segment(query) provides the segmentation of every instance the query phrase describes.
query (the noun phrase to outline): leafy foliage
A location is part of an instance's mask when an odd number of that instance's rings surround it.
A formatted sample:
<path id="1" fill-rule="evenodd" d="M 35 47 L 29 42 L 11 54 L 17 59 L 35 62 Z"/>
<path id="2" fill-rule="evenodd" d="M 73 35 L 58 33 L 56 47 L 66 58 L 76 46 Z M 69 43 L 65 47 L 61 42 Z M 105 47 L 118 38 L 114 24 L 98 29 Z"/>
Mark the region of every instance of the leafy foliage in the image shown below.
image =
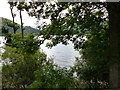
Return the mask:
<path id="1" fill-rule="evenodd" d="M 103 29 L 107 31 L 108 28 L 104 27 L 104 24 L 108 18 L 106 7 L 106 3 L 83 3 L 63 2 L 49 2 L 45 3 L 37 2 L 34 3 L 30 2 L 29 4 L 25 3 L 25 4 L 30 9 L 26 11 L 30 14 L 28 15 L 35 16 L 39 20 L 42 18 L 46 18 L 46 19 L 50 18 L 51 22 L 51 24 L 43 27 L 42 32 L 41 30 L 40 35 L 43 35 L 43 38 L 47 39 L 51 39 L 53 42 L 48 44 L 49 47 L 55 46 L 57 44 L 61 42 L 66 45 L 67 44 L 69 40 L 73 42 L 75 46 L 76 49 L 79 49 L 83 47 L 83 44 L 85 40 L 83 37 L 84 37 L 88 34 L 94 32 L 96 32 L 96 30 Z M 39 9 L 40 7 L 40 13 L 39 11 L 38 7 Z M 31 6 L 33 5 L 34 7 Z"/>
<path id="2" fill-rule="evenodd" d="M 44 65 L 47 61 L 46 56 L 45 54 L 38 51 L 39 47 L 38 45 L 34 44 L 34 40 L 35 41 L 33 36 L 31 35 L 25 37 L 27 38 L 22 41 L 18 40 L 20 39 L 18 35 L 17 36 L 13 35 L 11 42 L 10 42 L 6 44 L 7 46 L 5 47 L 5 51 L 2 55 L 2 60 L 4 60 L 3 69 L 2 67 L 2 72 L 3 78 L 2 76 L 3 82 L 2 80 L 3 84 L 3 88 L 24 88 L 29 85 L 34 81 L 34 71 L 41 67 L 45 66 Z"/>
<path id="3" fill-rule="evenodd" d="M 74 48 L 78 50 L 83 49 L 79 52 L 82 54 L 82 61 L 78 59 L 77 63 L 74 68 L 77 73 L 78 77 L 84 81 L 85 87 L 90 88 L 104 88 L 108 87 L 109 62 L 108 59 L 109 56 L 107 51 L 109 43 L 110 43 L 112 48 L 116 45 L 120 46 L 119 45 L 118 40 L 115 40 L 116 44 L 112 44 L 113 41 L 119 37 L 110 38 L 111 42 L 109 42 L 108 41 L 109 38 L 108 33 L 109 28 L 108 23 L 109 22 L 108 17 L 108 11 L 110 11 L 109 14 L 113 14 L 111 12 L 112 8 L 108 9 L 109 5 L 113 6 L 120 5 L 115 3 L 114 4 L 114 5 L 106 3 L 88 2 L 90 3 L 79 3 L 67 2 L 69 3 L 59 2 L 30 2 L 28 3 L 20 2 L 17 6 L 18 9 L 22 11 L 26 10 L 30 16 L 35 16 L 38 20 L 42 19 L 40 18 L 51 19 L 51 24 L 43 27 L 40 33 L 40 35 L 43 39 L 42 43 L 47 39 L 51 39 L 52 41 L 53 42 L 47 44 L 48 48 L 56 45 L 61 42 L 66 45 L 70 39 L 74 44 Z M 71 79 L 73 80 L 73 77 L 71 77 L 71 73 L 69 73 L 69 71 L 65 69 L 56 69 L 59 68 L 55 66 L 49 63 L 49 64 L 43 67 L 38 69 L 35 73 L 35 81 L 28 87 L 33 88 L 35 87 L 38 88 L 44 87 L 45 84 L 47 88 L 48 87 L 64 87 L 65 83 L 66 87 L 71 87 L 71 84 L 66 82 L 71 82 L 70 78 Z M 28 52 L 36 52 L 38 48 L 39 44 L 38 43 L 42 44 L 41 43 L 33 39 L 33 36 L 29 36 L 30 39 L 24 39 L 19 41 L 17 38 L 15 41 L 15 36 L 14 39 L 10 40 L 10 43 L 5 44 L 14 48 L 16 48 L 25 55 L 32 55 L 32 54 Z M 117 59 L 115 56 L 119 57 L 118 51 L 119 47 L 116 47 L 115 52 L 111 52 L 112 56 L 113 55 L 111 60 L 115 58 Z M 116 34 L 117 30 L 113 30 L 115 28 L 111 28 L 113 32 L 115 32 L 110 34 L 112 35 Z M 56 77 L 54 76 L 58 76 L 63 77 L 59 79 L 58 77 L 51 79 L 51 77 Z M 114 11 L 119 11 L 119 9 L 118 9 Z M 10 38 L 13 37 L 13 36 L 10 36 Z M 63 82 L 63 80 L 67 81 Z M 24 47 L 29 46 L 26 48 Z M 64 75 L 65 72 L 66 75 Z"/>
<path id="4" fill-rule="evenodd" d="M 30 34 L 26 35 L 26 38 L 24 39 L 21 38 L 20 34 L 16 34 L 14 35 L 15 34 L 11 35 L 7 38 L 11 38 L 10 42 L 6 43 L 6 45 L 13 47 L 15 47 L 19 49 L 23 52 L 29 53 L 33 53 L 37 51 L 39 48 L 39 40 L 35 39 L 34 40 L 34 35 Z"/>
<path id="5" fill-rule="evenodd" d="M 52 42 L 47 44 L 48 47 L 52 47 L 61 42 L 66 45 L 70 39 L 74 44 L 74 48 L 78 50 L 82 49 L 81 54 L 82 52 L 82 58 L 85 62 L 86 64 L 81 67 L 80 65 L 76 65 L 79 67 L 78 71 L 76 71 L 82 73 L 77 75 L 79 76 L 80 74 L 80 77 L 90 84 L 92 88 L 97 87 L 101 87 L 99 82 L 101 82 L 103 83 L 104 81 L 108 83 L 108 62 L 108 55 L 107 48 L 109 43 L 108 42 L 108 28 L 109 30 L 108 21 L 109 23 L 107 11 L 106 9 L 107 5 L 106 3 L 81 3 L 64 2 L 57 2 L 53 4 L 51 2 L 47 3 L 43 3 L 37 2 L 39 3 L 32 3 L 35 7 L 32 7 L 30 8 L 34 9 L 27 12 L 32 16 L 35 16 L 39 21 L 40 17 L 38 16 L 39 14 L 44 18 L 51 18 L 51 24 L 45 27 L 43 27 L 43 29 L 40 33 L 40 35 L 43 35 L 43 38 L 52 40 Z M 33 8 L 39 8 L 40 6 L 42 10 L 45 5 L 46 7 L 50 7 L 50 9 L 48 9 L 43 10 L 44 12 L 33 11 L 35 9 Z M 43 6 L 43 7 L 41 7 L 41 3 Z M 33 12 L 34 12 L 34 14 L 30 13 Z M 91 82 L 92 79 L 92 84 Z M 91 85 L 93 84 L 94 86 Z"/>
<path id="6" fill-rule="evenodd" d="M 22 53 L 15 48 L 7 47 L 6 46 L 6 51 L 8 51 L 3 54 L 3 58 L 5 61 L 5 63 L 2 68 L 2 73 L 3 77 L 2 78 L 3 88 L 24 88 L 28 85 L 29 85 L 33 82 L 34 78 L 34 71 L 38 68 L 43 66 L 41 65 L 45 62 L 46 58 L 46 55 L 42 53 L 38 52 L 37 52 L 33 55 L 29 55 L 28 57 L 28 54 Z"/>
<path id="7" fill-rule="evenodd" d="M 85 87 L 92 88 L 108 88 L 109 86 L 109 62 L 107 58 L 108 57 L 107 48 L 108 46 L 107 41 L 107 37 L 106 33 L 107 34 L 104 30 L 100 30 L 97 34 L 93 35 L 91 33 L 89 39 L 87 39 L 84 45 L 84 49 L 83 47 L 81 51 L 80 50 L 81 55 L 81 59 L 78 59 L 75 66 L 77 74 L 81 80 L 82 79 L 83 79 L 87 86 Z"/>
<path id="8" fill-rule="evenodd" d="M 9 38 L 13 39 L 10 41 L 12 42 L 6 43 L 5 51 L 2 55 L 2 58 L 4 62 L 2 70 L 3 78 L 2 76 L 3 82 L 2 80 L 3 86 L 3 88 L 40 88 L 67 88 L 74 87 L 74 80 L 73 73 L 71 70 L 67 70 L 67 68 L 61 68 L 56 65 L 54 65 L 52 60 L 51 59 L 47 60 L 45 54 L 38 51 L 39 47 L 39 42 L 35 39 L 33 35 L 25 35 L 27 36 L 23 39 L 19 38 L 22 36 L 19 34 L 14 34 Z"/>
<path id="9" fill-rule="evenodd" d="M 36 71 L 35 72 L 35 79 L 36 77 L 35 81 L 27 88 L 74 88 L 74 81 L 73 72 L 72 74 L 71 69 L 69 70 L 66 69 L 68 68 L 61 68 L 56 65 L 55 65 L 51 63 L 51 65 L 49 62 L 49 64 L 43 67 Z"/>
<path id="10" fill-rule="evenodd" d="M 10 20 L 5 18 L 1 18 L 2 20 L 2 24 L 1 22 L 2 26 L 1 25 L 2 29 L 1 27 L 2 31 L 1 29 L 3 35 L 5 35 L 9 33 L 13 33 L 14 32 L 13 29 L 14 26 L 15 30 L 18 30 L 20 27 L 20 25 L 16 23 L 14 23 Z"/>

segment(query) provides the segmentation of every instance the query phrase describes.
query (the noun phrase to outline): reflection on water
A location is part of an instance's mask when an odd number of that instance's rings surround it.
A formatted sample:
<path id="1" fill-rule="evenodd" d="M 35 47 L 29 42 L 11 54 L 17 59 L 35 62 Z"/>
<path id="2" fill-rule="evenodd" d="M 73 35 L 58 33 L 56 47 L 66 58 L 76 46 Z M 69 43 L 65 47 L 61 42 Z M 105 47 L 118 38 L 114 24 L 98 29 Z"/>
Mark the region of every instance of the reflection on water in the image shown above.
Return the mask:
<path id="1" fill-rule="evenodd" d="M 46 45 L 47 41 L 42 45 L 41 46 L 41 50 L 47 54 L 47 57 L 51 57 L 54 58 L 54 63 L 60 65 L 62 67 L 67 66 L 65 67 L 69 66 L 73 66 L 75 61 L 75 57 L 78 57 L 79 56 L 79 52 L 77 51 L 75 51 L 75 49 L 73 47 L 72 41 L 71 43 L 70 41 L 68 45 L 59 44 L 51 49 L 47 49 L 49 48 L 45 47 L 45 43 Z"/>

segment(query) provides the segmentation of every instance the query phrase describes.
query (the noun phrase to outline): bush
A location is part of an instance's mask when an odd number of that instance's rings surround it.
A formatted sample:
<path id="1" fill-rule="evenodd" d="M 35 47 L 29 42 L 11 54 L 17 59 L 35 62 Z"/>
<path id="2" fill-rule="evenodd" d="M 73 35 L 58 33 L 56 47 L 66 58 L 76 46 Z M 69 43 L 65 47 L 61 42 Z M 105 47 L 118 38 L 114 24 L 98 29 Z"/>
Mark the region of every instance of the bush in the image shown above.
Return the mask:
<path id="1" fill-rule="evenodd" d="M 20 39 L 20 35 L 18 34 L 14 34 L 16 35 L 11 35 L 11 41 L 7 43 L 6 44 L 5 51 L 2 55 L 2 59 L 4 62 L 2 68 L 2 76 L 3 74 L 2 78 L 3 88 L 24 88 L 29 85 L 33 82 L 35 78 L 34 77 L 34 70 L 35 72 L 38 68 L 43 67 L 46 62 L 47 62 L 46 55 L 38 50 L 39 48 L 38 42 L 34 37 L 33 35 L 26 35 L 24 39 Z"/>
<path id="2" fill-rule="evenodd" d="M 74 81 L 73 72 L 72 74 L 71 70 L 67 70 L 67 68 L 61 68 L 56 65 L 50 64 L 47 65 L 36 71 L 35 72 L 35 79 L 36 77 L 35 81 L 27 88 L 72 88 L 70 87 L 74 88 Z"/>

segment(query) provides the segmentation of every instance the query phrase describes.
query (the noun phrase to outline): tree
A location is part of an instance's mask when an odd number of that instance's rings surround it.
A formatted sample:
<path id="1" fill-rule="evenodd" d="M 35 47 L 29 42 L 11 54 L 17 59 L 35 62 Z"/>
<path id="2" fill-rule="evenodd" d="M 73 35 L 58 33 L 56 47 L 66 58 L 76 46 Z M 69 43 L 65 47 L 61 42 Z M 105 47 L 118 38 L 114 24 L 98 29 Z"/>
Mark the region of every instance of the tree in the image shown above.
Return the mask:
<path id="1" fill-rule="evenodd" d="M 120 11 L 120 4 L 119 2 L 113 3 L 90 3 L 92 2 L 86 3 L 70 3 L 72 2 L 67 3 L 57 2 L 56 4 L 52 3 L 44 3 L 36 2 L 34 6 L 36 7 L 31 7 L 32 3 L 29 4 L 28 7 L 33 9 L 30 11 L 29 9 L 29 14 L 32 16 L 34 16 L 39 19 L 40 19 L 40 17 L 46 18 L 50 17 L 51 19 L 51 25 L 47 26 L 46 31 L 47 33 L 44 34 L 44 38 L 45 37 L 52 39 L 53 42 L 50 44 L 54 45 L 58 44 L 56 43 L 62 42 L 66 44 L 68 40 L 72 40 L 75 46 L 75 47 L 79 49 L 79 48 L 83 47 L 84 40 L 81 38 L 87 35 L 87 33 L 91 33 L 95 31 L 103 28 L 107 33 L 108 31 L 108 45 L 109 43 L 108 50 L 108 59 L 111 63 L 112 62 L 110 66 L 110 87 L 112 88 L 116 88 L 120 87 L 119 85 L 120 81 L 119 79 L 120 77 L 120 72 L 119 70 L 120 64 L 118 63 L 120 58 L 120 52 L 119 47 L 120 49 L 120 43 L 119 39 L 120 33 L 119 29 L 120 27 L 119 23 Z M 109 18 L 109 29 L 107 29 L 103 27 L 104 21 L 108 20 Z M 62 15 L 62 11 L 64 10 L 68 10 L 69 13 L 67 13 L 64 15 Z M 39 7 L 41 7 L 40 11 L 36 9 Z M 46 6 L 46 8 L 44 11 L 44 6 Z M 76 38 L 82 39 L 80 41 Z M 75 28 L 75 27 L 78 27 L 76 31 Z M 73 35 L 78 34 L 75 36 Z M 71 5 L 72 9 L 70 7 Z M 107 14 L 108 11 L 108 16 Z M 113 49 L 114 47 L 114 51 Z M 58 35 L 60 36 L 57 36 Z"/>
<path id="2" fill-rule="evenodd" d="M 75 84 L 74 80 L 73 73 L 72 74 L 71 69 L 67 70 L 67 68 L 60 68 L 59 66 L 52 64 L 54 63 L 49 62 L 49 63 L 45 65 L 45 66 L 35 71 L 35 79 L 36 77 L 35 81 L 27 88 L 73 88 L 75 87 L 74 82 Z"/>
<path id="3" fill-rule="evenodd" d="M 16 36 L 14 35 L 11 37 L 12 41 L 8 43 L 6 43 L 5 51 L 2 55 L 2 59 L 4 63 L 3 62 L 2 71 L 2 87 L 5 88 L 25 88 L 32 83 L 35 79 L 34 75 L 34 71 L 36 71 L 38 69 L 43 67 L 47 62 L 46 55 L 43 53 L 38 51 L 39 47 L 37 42 L 32 35 L 29 35 L 24 38 L 24 39 L 20 40 L 20 36 L 18 33 Z"/>
<path id="4" fill-rule="evenodd" d="M 24 2 L 15 1 L 13 2 L 10 1 L 8 2 L 10 5 L 11 14 L 13 19 L 13 24 L 14 34 L 16 31 L 14 23 L 15 14 L 13 12 L 13 8 L 16 7 L 19 11 L 20 18 L 21 24 L 21 26 L 22 38 L 24 38 L 24 34 L 23 36 L 24 32 L 23 24 L 22 15 L 22 11 L 24 11 Z"/>
<path id="5" fill-rule="evenodd" d="M 107 37 L 106 33 L 107 34 L 104 30 L 100 30 L 96 35 L 90 34 L 90 38 L 85 41 L 84 48 L 82 48 L 81 52 L 80 50 L 81 58 L 77 58 L 77 61 L 74 67 L 75 67 L 75 70 L 79 78 L 80 79 L 84 81 L 84 86 L 88 87 L 89 88 L 108 88 L 109 86 L 109 65 L 108 61 L 109 62 L 107 58 Z"/>
<path id="6" fill-rule="evenodd" d="M 120 17 L 119 19 L 120 15 L 120 2 L 116 2 L 114 3 L 110 3 L 106 4 L 108 5 L 107 9 L 109 14 L 109 28 L 110 26 L 109 31 L 109 49 L 110 47 L 109 52 L 109 59 L 111 62 L 112 63 L 110 69 L 110 79 L 111 87 L 114 88 L 119 88 L 120 86 L 120 64 L 119 65 L 120 61 L 120 49 L 119 51 L 120 45 L 120 40 L 119 42 L 120 38 L 120 33 L 119 28 L 120 30 L 120 22 L 119 24 Z"/>
<path id="7" fill-rule="evenodd" d="M 15 20 L 15 14 L 13 12 L 13 8 L 16 6 L 17 2 L 9 2 L 11 13 L 13 21 L 13 25 L 14 35 L 16 32 L 15 23 L 14 18 Z"/>
<path id="8" fill-rule="evenodd" d="M 23 25 L 22 14 L 24 2 L 19 2 L 18 6 L 17 7 L 19 11 L 21 24 L 21 28 L 22 36 L 22 40 L 24 38 L 24 34 L 23 36 L 24 32 Z"/>
<path id="9" fill-rule="evenodd" d="M 52 60 L 50 59 L 47 60 L 45 54 L 38 51 L 39 47 L 39 41 L 36 39 L 35 39 L 33 35 L 25 35 L 24 39 L 22 39 L 20 34 L 15 34 L 11 35 L 11 42 L 6 43 L 5 51 L 2 55 L 2 59 L 4 63 L 3 62 L 2 73 L 3 77 L 2 78 L 2 87 L 5 88 L 19 88 L 17 89 L 24 88 L 22 89 L 29 88 L 63 88 L 74 87 L 74 80 L 73 73 L 71 70 L 67 70 L 67 68 L 62 68 L 62 69 L 56 65 L 54 65 Z"/>

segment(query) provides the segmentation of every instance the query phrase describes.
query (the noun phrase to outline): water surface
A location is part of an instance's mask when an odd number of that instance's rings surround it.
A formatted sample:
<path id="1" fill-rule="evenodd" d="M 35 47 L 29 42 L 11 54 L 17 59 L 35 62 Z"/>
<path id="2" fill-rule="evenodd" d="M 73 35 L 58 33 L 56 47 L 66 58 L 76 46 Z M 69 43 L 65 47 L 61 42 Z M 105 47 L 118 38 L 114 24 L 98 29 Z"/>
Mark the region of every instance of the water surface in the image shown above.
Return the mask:
<path id="1" fill-rule="evenodd" d="M 46 45 L 47 41 L 42 45 L 41 46 L 41 50 L 47 54 L 47 57 L 51 57 L 54 58 L 54 63 L 60 65 L 62 67 L 73 66 L 75 61 L 75 57 L 76 57 L 80 56 L 78 51 L 75 51 L 75 49 L 73 47 L 72 41 L 71 43 L 70 41 L 68 45 L 65 45 L 61 44 L 61 43 L 56 46 L 51 48 L 52 49 L 47 49 L 49 48 L 45 47 L 45 43 Z"/>

